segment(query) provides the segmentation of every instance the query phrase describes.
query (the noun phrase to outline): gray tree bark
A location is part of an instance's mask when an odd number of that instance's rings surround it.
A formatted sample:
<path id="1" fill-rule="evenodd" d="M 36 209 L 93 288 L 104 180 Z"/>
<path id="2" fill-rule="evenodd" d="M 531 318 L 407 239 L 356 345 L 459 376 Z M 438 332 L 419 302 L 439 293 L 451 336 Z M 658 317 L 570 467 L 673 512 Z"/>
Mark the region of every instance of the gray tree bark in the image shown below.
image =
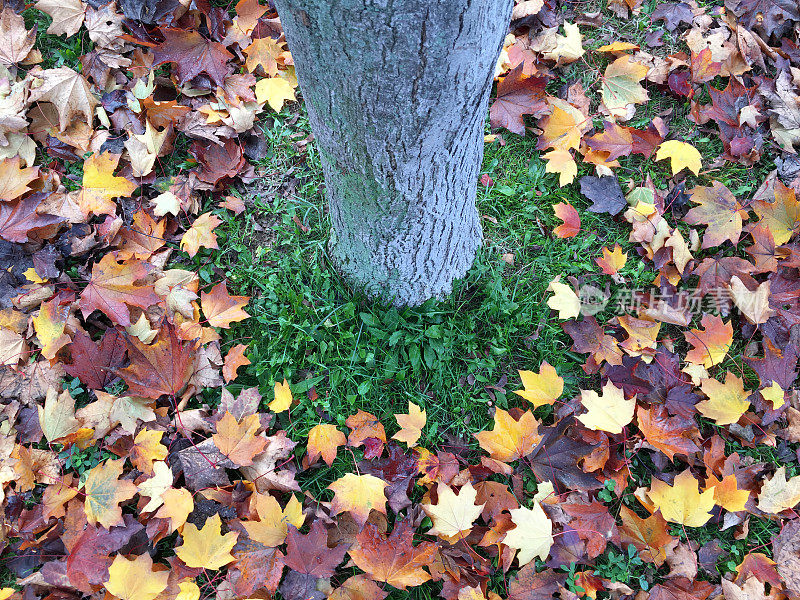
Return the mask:
<path id="1" fill-rule="evenodd" d="M 430 298 L 449 294 L 454 280 L 467 274 L 483 236 L 475 203 L 477 180 L 483 152 L 483 131 L 495 64 L 509 23 L 513 0 L 275 0 L 292 56 L 323 166 L 332 223 L 329 251 L 338 270 L 370 296 L 386 299 L 397 305 L 418 305 Z"/>

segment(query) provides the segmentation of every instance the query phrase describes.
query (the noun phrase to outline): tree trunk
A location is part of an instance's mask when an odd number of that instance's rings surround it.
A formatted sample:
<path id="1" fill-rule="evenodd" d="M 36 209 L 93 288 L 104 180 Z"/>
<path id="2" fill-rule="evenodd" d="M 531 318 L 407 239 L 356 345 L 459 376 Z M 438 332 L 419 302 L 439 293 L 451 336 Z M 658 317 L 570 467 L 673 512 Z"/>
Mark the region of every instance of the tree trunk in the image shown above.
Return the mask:
<path id="1" fill-rule="evenodd" d="M 512 0 L 276 0 L 323 165 L 332 226 L 329 250 L 335 265 L 349 280 L 373 297 L 385 298 L 398 305 L 417 305 L 430 298 L 449 294 L 454 280 L 467 274 L 483 236 L 475 203 L 477 180 L 483 152 L 483 131 L 494 68 L 510 18 Z"/>

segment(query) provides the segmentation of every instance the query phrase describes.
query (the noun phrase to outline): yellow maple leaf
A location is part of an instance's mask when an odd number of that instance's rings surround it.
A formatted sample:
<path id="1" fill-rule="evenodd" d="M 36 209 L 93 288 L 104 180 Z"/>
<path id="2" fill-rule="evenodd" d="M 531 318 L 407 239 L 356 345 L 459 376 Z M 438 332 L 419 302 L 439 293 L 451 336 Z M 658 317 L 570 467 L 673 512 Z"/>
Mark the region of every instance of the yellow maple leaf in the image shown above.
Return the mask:
<path id="1" fill-rule="evenodd" d="M 185 524 L 188 517 L 194 509 L 194 503 L 192 494 L 185 488 L 172 488 L 165 491 L 161 497 L 163 504 L 155 515 L 156 518 L 170 519 L 170 528 L 172 532 L 180 529 Z"/>
<path id="2" fill-rule="evenodd" d="M 149 554 L 145 553 L 132 559 L 127 559 L 121 555 L 115 556 L 113 563 L 108 567 L 109 579 L 102 585 L 112 594 L 122 600 L 153 600 L 167 587 L 170 570 L 153 571 L 153 561 Z"/>
<path id="3" fill-rule="evenodd" d="M 285 378 L 282 383 L 276 381 L 274 388 L 274 398 L 268 405 L 270 410 L 276 413 L 287 411 L 291 406 L 293 399 L 289 383 Z"/>
<path id="4" fill-rule="evenodd" d="M 785 404 L 785 392 L 777 382 L 771 382 L 773 383 L 769 386 L 759 390 L 763 398 L 771 403 L 773 410 L 777 410 Z"/>
<path id="5" fill-rule="evenodd" d="M 196 583 L 192 580 L 187 578 L 183 581 L 179 582 L 178 586 L 180 591 L 174 600 L 199 600 L 200 596 L 200 589 Z"/>
<path id="6" fill-rule="evenodd" d="M 541 148 L 551 148 L 555 151 L 565 151 L 570 158 L 569 149 L 578 149 L 583 134 L 587 127 L 587 117 L 576 108 L 564 101 L 548 98 L 548 102 L 551 106 L 552 112 L 541 120 L 540 125 L 542 132 L 539 143 Z M 565 158 L 561 157 L 559 162 L 563 162 Z"/>
<path id="7" fill-rule="evenodd" d="M 563 392 L 564 384 L 563 378 L 559 376 L 555 368 L 550 365 L 547 361 L 543 361 L 540 367 L 539 373 L 528 371 L 518 370 L 524 389 L 513 392 L 531 402 L 534 407 L 553 404 L 553 402 L 559 398 Z"/>
<path id="8" fill-rule="evenodd" d="M 672 172 L 674 176 L 684 168 L 687 168 L 697 176 L 702 166 L 702 158 L 698 150 L 690 144 L 676 140 L 670 140 L 662 143 L 657 150 L 656 157 L 657 161 L 669 158 Z"/>
<path id="9" fill-rule="evenodd" d="M 409 448 L 414 447 L 421 436 L 422 430 L 426 423 L 427 416 L 426 411 L 422 409 L 417 405 L 409 401 L 408 406 L 409 414 L 394 414 L 395 417 L 401 430 L 394 434 L 392 438 L 407 444 Z"/>
<path id="10" fill-rule="evenodd" d="M 104 152 L 100 154 L 94 154 L 84 161 L 83 170 L 83 187 L 78 196 L 78 204 L 84 215 L 99 214 L 116 215 L 116 204 L 113 199 L 119 197 L 128 197 L 139 187 L 123 177 L 114 176 L 113 173 L 119 161 L 120 155 Z"/>
<path id="11" fill-rule="evenodd" d="M 43 406 L 37 406 L 40 426 L 44 435 L 49 443 L 66 437 L 80 430 L 80 422 L 75 416 L 75 400 L 67 389 L 59 393 L 54 387 L 50 387 L 47 392 Z"/>
<path id="12" fill-rule="evenodd" d="M 542 155 L 541 157 L 547 161 L 545 168 L 545 173 L 555 173 L 559 174 L 559 186 L 562 187 L 573 182 L 578 170 L 577 164 L 572 155 L 568 150 L 552 150 Z"/>
<path id="13" fill-rule="evenodd" d="M 537 557 L 543 560 L 547 558 L 553 543 L 552 528 L 552 523 L 538 502 L 534 502 L 532 509 L 522 507 L 510 510 L 511 520 L 516 527 L 507 532 L 502 543 L 511 548 L 519 550 L 518 560 L 521 567 Z"/>
<path id="14" fill-rule="evenodd" d="M 792 477 L 787 480 L 786 475 L 786 468 L 782 466 L 775 473 L 772 478 L 765 481 L 758 495 L 758 509 L 766 513 L 775 514 L 794 508 L 800 501 L 800 475 Z"/>
<path id="15" fill-rule="evenodd" d="M 627 401 L 622 390 L 616 386 L 609 380 L 602 389 L 602 396 L 592 390 L 581 390 L 581 404 L 589 411 L 576 418 L 588 428 L 594 430 L 600 430 L 615 434 L 621 433 L 624 427 L 632 421 L 636 405 L 636 396 Z"/>
<path id="16" fill-rule="evenodd" d="M 706 482 L 706 489 L 714 488 L 714 503 L 731 512 L 737 512 L 745 510 L 745 505 L 750 495 L 749 490 L 742 490 L 738 489 L 738 483 L 735 474 L 730 474 L 725 476 L 722 480 L 717 480 L 712 474 Z"/>
<path id="17" fill-rule="evenodd" d="M 433 535 L 437 535 L 448 541 L 457 537 L 462 537 L 471 531 L 474 522 L 480 514 L 485 504 L 475 505 L 477 492 L 469 481 L 456 493 L 447 485 L 439 483 L 437 487 L 438 504 L 422 504 L 422 508 L 431 518 L 433 522 L 433 528 L 428 532 Z"/>
<path id="18" fill-rule="evenodd" d="M 760 219 L 758 223 L 766 226 L 772 234 L 776 245 L 786 244 L 800 227 L 800 204 L 793 189 L 786 186 L 776 178 L 774 190 L 775 201 L 768 202 L 765 198 L 756 200 L 751 205 Z"/>
<path id="19" fill-rule="evenodd" d="M 271 77 L 259 80 L 255 86 L 255 93 L 257 102 L 262 103 L 266 102 L 274 110 L 279 113 L 285 102 L 296 100 L 295 92 L 291 84 L 284 77 Z"/>
<path id="20" fill-rule="evenodd" d="M 141 508 L 141 512 L 153 512 L 163 504 L 162 496 L 167 490 L 171 489 L 174 482 L 174 478 L 171 468 L 163 461 L 159 461 L 153 464 L 153 477 L 145 480 L 137 486 L 137 490 L 141 496 L 151 498 L 145 506 Z"/>
<path id="21" fill-rule="evenodd" d="M 88 471 L 83 487 L 85 495 L 85 511 L 88 522 L 93 525 L 98 523 L 107 528 L 123 524 L 122 512 L 119 506 L 120 503 L 133 497 L 137 493 L 137 488 L 130 480 L 120 480 L 123 470 L 125 458 L 116 460 L 107 460 Z"/>
<path id="22" fill-rule="evenodd" d="M 748 409 L 750 405 L 748 398 L 751 393 L 744 389 L 743 380 L 730 372 L 726 372 L 725 383 L 720 382 L 715 379 L 704 379 L 701 383 L 701 389 L 708 399 L 697 403 L 696 408 L 704 416 L 713 420 L 719 425 L 729 425 L 737 422 Z"/>
<path id="23" fill-rule="evenodd" d="M 574 62 L 584 55 L 585 51 L 582 46 L 582 37 L 578 25 L 565 21 L 563 26 L 565 35 L 556 34 L 550 41 L 549 47 L 544 49 L 541 54 L 546 59 L 556 61 L 557 66 L 568 64 Z"/>
<path id="24" fill-rule="evenodd" d="M 633 116 L 633 105 L 645 103 L 648 99 L 647 91 L 640 84 L 641 80 L 647 75 L 648 67 L 634 60 L 629 55 L 623 55 L 607 66 L 602 79 L 601 95 L 603 103 L 611 116 L 623 120 L 627 120 Z"/>
<path id="25" fill-rule="evenodd" d="M 381 513 L 386 514 L 386 497 L 383 490 L 388 484 L 383 480 L 370 474 L 357 475 L 353 473 L 347 473 L 327 487 L 334 492 L 334 498 L 331 504 L 331 514 L 335 515 L 348 511 L 356 522 L 361 526 L 365 524 L 369 516 L 370 511 L 374 509 Z"/>
<path id="26" fill-rule="evenodd" d="M 693 527 L 699 527 L 705 524 L 711 516 L 710 512 L 715 504 L 713 488 L 699 493 L 698 483 L 688 469 L 675 477 L 673 486 L 653 477 L 651 488 L 648 494 L 649 498 L 667 521 Z"/>
<path id="27" fill-rule="evenodd" d="M 185 232 L 180 241 L 180 248 L 188 253 L 190 257 L 194 257 L 201 247 L 213 249 L 218 249 L 217 237 L 213 230 L 223 222 L 217 217 L 211 213 L 205 213 L 196 218 L 190 229 Z"/>
<path id="28" fill-rule="evenodd" d="M 494 419 L 495 419 L 494 428 L 490 431 L 484 431 L 474 434 L 480 445 L 493 459 L 505 462 L 510 462 L 528 454 L 536 445 L 539 441 L 538 428 L 539 424 L 532 412 L 526 411 L 517 422 L 509 413 L 498 407 L 495 412 Z"/>
<path id="29" fill-rule="evenodd" d="M 217 570 L 236 559 L 229 553 L 236 543 L 239 533 L 231 531 L 221 536 L 221 526 L 222 522 L 219 513 L 207 518 L 203 527 L 199 530 L 193 523 L 187 523 L 184 527 L 182 535 L 183 544 L 175 550 L 175 554 L 189 567 Z"/>
<path id="30" fill-rule="evenodd" d="M 23 274 L 27 280 L 33 283 L 38 284 L 42 284 L 48 281 L 45 277 L 44 279 L 38 276 L 34 267 L 31 267 L 23 272 Z"/>
<path id="31" fill-rule="evenodd" d="M 245 64 L 247 70 L 253 74 L 260 65 L 269 77 L 275 77 L 278 73 L 278 59 L 283 51 L 283 43 L 279 43 L 269 37 L 255 39 L 248 47 L 244 48 L 244 52 L 247 58 Z"/>
<path id="32" fill-rule="evenodd" d="M 548 306 L 552 309 L 558 311 L 558 318 L 562 320 L 567 320 L 576 318 L 580 315 L 581 305 L 580 299 L 574 291 L 572 287 L 560 282 L 560 275 L 551 281 L 547 289 L 554 294 L 547 301 Z"/>
<path id="33" fill-rule="evenodd" d="M 307 453 L 309 463 L 312 464 L 321 455 L 328 466 L 332 465 L 337 453 L 338 448 L 346 443 L 347 437 L 332 424 L 318 424 L 311 429 L 308 434 Z"/>
<path id="34" fill-rule="evenodd" d="M 251 539 L 270 547 L 276 547 L 283 544 L 287 535 L 289 523 L 299 529 L 303 524 L 305 519 L 300 502 L 292 494 L 284 510 L 272 495 L 256 493 L 251 498 L 251 504 L 258 515 L 259 521 L 241 521 Z"/>
<path id="35" fill-rule="evenodd" d="M 166 459 L 168 455 L 168 449 L 161 442 L 163 432 L 149 429 L 142 429 L 134 439 L 134 444 L 130 451 L 129 457 L 134 467 L 138 469 L 147 475 L 152 475 L 154 461 L 162 461 Z"/>

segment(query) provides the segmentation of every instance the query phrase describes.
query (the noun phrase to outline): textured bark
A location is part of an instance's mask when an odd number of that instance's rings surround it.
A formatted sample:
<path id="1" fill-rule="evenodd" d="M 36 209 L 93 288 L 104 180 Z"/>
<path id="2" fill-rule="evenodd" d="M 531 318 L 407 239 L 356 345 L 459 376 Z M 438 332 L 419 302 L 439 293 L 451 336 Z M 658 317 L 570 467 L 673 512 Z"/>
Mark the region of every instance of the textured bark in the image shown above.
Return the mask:
<path id="1" fill-rule="evenodd" d="M 332 224 L 329 251 L 338 269 L 370 296 L 388 299 L 399 305 L 415 305 L 451 292 L 452 282 L 468 272 L 483 237 L 475 202 L 477 179 L 483 152 L 483 129 L 495 63 L 509 22 L 512 0 L 276 0 L 323 165 Z"/>

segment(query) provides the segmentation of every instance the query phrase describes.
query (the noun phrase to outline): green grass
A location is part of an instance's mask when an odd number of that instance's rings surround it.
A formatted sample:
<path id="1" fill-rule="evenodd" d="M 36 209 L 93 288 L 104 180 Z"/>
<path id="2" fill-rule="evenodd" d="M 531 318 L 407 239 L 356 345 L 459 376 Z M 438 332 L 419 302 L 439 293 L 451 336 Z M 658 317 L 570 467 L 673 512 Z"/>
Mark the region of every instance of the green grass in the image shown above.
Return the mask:
<path id="1" fill-rule="evenodd" d="M 459 436 L 487 427 L 489 406 L 523 405 L 510 391 L 520 387 L 516 369 L 536 369 L 544 359 L 557 366 L 571 392 L 583 384 L 582 357 L 569 352 L 571 342 L 546 304 L 546 287 L 555 276 L 573 276 L 603 286 L 610 281 L 593 262 L 603 247 L 617 243 L 627 247 L 627 225 L 582 210 L 588 203 L 571 188 L 559 188 L 554 175 L 546 174 L 531 139 L 510 136 L 507 145 L 488 144 L 483 167 L 496 184 L 479 192 L 479 207 L 485 230 L 485 244 L 467 278 L 457 283 L 452 297 L 411 309 L 390 308 L 360 297 L 329 267 L 325 245 L 329 226 L 319 188 L 322 178 L 313 146 L 305 157 L 294 156 L 290 140 L 308 132 L 304 117 L 291 125 L 279 116 L 266 131 L 273 143 L 273 154 L 259 166 L 266 180 L 245 196 L 253 208 L 239 217 L 227 220 L 221 263 L 228 267 L 229 284 L 238 292 L 253 295 L 249 309 L 254 317 L 233 332 L 234 339 L 249 339 L 252 365 L 236 383 L 243 386 L 258 384 L 268 396 L 274 382 L 287 377 L 301 403 L 292 412 L 289 433 L 300 436 L 325 417 L 340 421 L 360 408 L 391 422 L 391 412 L 405 412 L 409 400 L 426 407 L 430 425 L 424 443 L 441 442 L 447 434 Z M 550 205 L 566 200 L 582 211 L 583 233 L 569 241 L 551 237 L 551 230 L 558 222 Z M 623 273 L 635 284 L 648 284 L 652 275 L 636 267 L 638 261 L 631 261 Z M 290 177 L 298 183 L 291 194 L 282 194 L 288 164 L 293 164 Z M 314 385 L 319 397 L 311 402 L 305 392 Z M 503 254 L 513 254 L 514 267 L 501 259 Z M 293 220 L 297 219 L 309 231 L 303 232 Z"/>

